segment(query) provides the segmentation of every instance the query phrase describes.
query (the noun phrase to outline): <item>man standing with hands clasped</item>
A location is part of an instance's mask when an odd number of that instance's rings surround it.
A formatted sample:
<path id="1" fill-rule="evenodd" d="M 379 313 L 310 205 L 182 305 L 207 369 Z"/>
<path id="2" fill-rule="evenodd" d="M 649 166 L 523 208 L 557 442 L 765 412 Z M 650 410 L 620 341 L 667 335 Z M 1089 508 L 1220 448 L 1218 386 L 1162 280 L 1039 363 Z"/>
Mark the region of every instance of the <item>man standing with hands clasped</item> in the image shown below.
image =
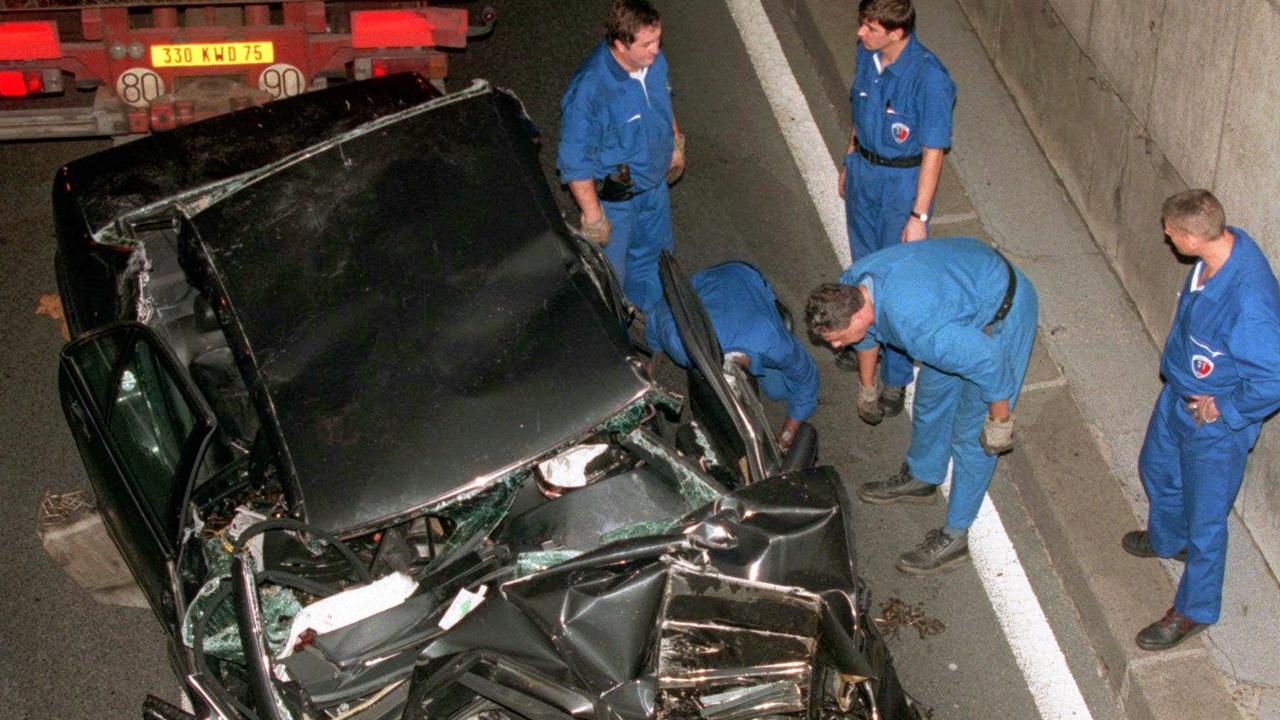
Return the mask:
<path id="1" fill-rule="evenodd" d="M 666 60 L 660 49 L 661 27 L 659 12 L 646 0 L 614 0 L 606 21 L 606 37 L 576 71 L 563 97 L 557 168 L 581 212 L 581 229 L 586 236 L 603 247 L 629 301 L 642 310 L 663 297 L 657 267 L 660 251 L 674 249 L 667 184 L 677 181 L 685 167 L 684 140 L 673 115 Z"/>
<path id="2" fill-rule="evenodd" d="M 839 284 L 823 284 L 809 295 L 805 317 L 810 335 L 837 350 L 850 346 L 857 352 L 861 386 L 873 385 L 876 354 L 885 343 L 897 346 L 922 362 L 916 388 L 911 444 L 901 470 L 890 479 L 862 484 L 856 491 L 861 500 L 877 505 L 898 502 L 934 503 L 951 462 L 955 463 L 945 527 L 930 531 L 921 545 L 898 558 L 897 569 L 910 574 L 932 574 L 968 558 L 967 530 L 975 520 L 1000 454 L 1013 448 L 1014 409 L 1029 360 L 1037 325 L 1038 299 L 1032 284 L 999 253 L 974 238 L 949 238 L 898 244 L 856 261 L 841 277 Z"/>
<path id="3" fill-rule="evenodd" d="M 859 9 L 857 68 L 850 92 L 853 126 L 839 178 L 839 191 L 844 198 L 851 257 L 855 262 L 880 249 L 927 238 L 929 219 L 942 168 L 944 151 L 951 145 L 952 114 L 957 87 L 940 61 L 913 36 L 916 14 L 911 0 L 860 0 Z M 896 415 L 903 409 L 906 385 L 912 380 L 912 361 L 897 348 L 883 347 L 881 357 L 883 386 L 876 410 L 862 418 L 875 424 L 885 415 Z M 852 370 L 858 366 L 847 352 L 836 359 L 841 367 Z"/>
<path id="4" fill-rule="evenodd" d="M 1139 470 L 1150 504 L 1147 531 L 1131 531 L 1122 538 L 1122 547 L 1134 556 L 1176 558 L 1186 564 L 1172 607 L 1162 619 L 1142 629 L 1135 643 L 1146 651 L 1170 649 L 1219 619 L 1227 548 L 1227 519 L 1243 479 L 1247 456 L 1259 434 L 1262 420 L 1280 407 L 1280 288 L 1264 254 L 1246 231 L 1225 225 L 1225 213 L 1219 201 L 1207 190 L 1190 190 L 1168 198 L 1161 209 L 1165 235 L 1180 255 L 1198 259 L 1179 295 L 1176 312 L 1160 362 L 1165 384 L 1156 400 L 1139 460 Z"/>

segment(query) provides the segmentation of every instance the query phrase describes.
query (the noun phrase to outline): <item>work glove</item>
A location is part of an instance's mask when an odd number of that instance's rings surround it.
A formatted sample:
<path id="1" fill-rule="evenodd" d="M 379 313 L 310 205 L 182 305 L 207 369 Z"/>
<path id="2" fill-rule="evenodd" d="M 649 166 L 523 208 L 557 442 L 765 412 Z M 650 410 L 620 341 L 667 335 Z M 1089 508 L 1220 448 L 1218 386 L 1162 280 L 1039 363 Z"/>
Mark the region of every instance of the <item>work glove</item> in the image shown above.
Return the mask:
<path id="1" fill-rule="evenodd" d="M 595 243 L 602 247 L 608 244 L 611 228 L 607 215 L 602 213 L 599 219 L 594 222 L 587 222 L 584 215 L 580 221 L 582 234 Z"/>
<path id="2" fill-rule="evenodd" d="M 859 385 L 856 406 L 858 416 L 867 424 L 876 425 L 884 419 L 884 412 L 880 405 L 879 400 L 881 389 L 879 381 L 871 386 Z"/>
<path id="3" fill-rule="evenodd" d="M 1014 416 L 1011 412 L 1005 420 L 997 420 L 988 415 L 985 420 L 980 438 L 980 443 L 985 453 L 990 456 L 995 456 L 1006 453 L 1012 450 L 1014 446 Z"/>
<path id="4" fill-rule="evenodd" d="M 776 439 L 780 450 L 785 454 L 789 451 L 795 438 L 795 433 L 788 430 L 783 430 L 777 434 Z"/>
<path id="5" fill-rule="evenodd" d="M 686 165 L 685 148 L 685 136 L 682 134 L 677 134 L 674 140 L 674 149 L 672 154 L 671 163 L 666 177 L 666 181 L 669 185 L 674 183 L 679 180 L 683 173 Z"/>

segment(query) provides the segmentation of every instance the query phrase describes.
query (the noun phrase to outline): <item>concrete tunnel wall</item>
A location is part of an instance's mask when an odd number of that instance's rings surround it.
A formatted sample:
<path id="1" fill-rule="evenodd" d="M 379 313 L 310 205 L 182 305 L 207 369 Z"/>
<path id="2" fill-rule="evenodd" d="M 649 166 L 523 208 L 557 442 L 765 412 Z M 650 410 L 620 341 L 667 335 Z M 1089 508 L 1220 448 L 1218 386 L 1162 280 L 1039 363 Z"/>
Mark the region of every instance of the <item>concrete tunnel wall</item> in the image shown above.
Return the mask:
<path id="1" fill-rule="evenodd" d="M 1280 0 L 958 0 L 1028 123 L 1160 348 L 1171 324 L 1175 298 L 1189 267 L 1176 262 L 1164 241 L 1158 213 L 1166 196 L 1191 187 L 1208 187 L 1224 202 L 1228 223 L 1246 229 L 1264 248 L 1274 269 L 1280 270 Z M 1275 573 L 1280 573 L 1280 419 L 1268 422 L 1252 455 L 1236 508 Z"/>

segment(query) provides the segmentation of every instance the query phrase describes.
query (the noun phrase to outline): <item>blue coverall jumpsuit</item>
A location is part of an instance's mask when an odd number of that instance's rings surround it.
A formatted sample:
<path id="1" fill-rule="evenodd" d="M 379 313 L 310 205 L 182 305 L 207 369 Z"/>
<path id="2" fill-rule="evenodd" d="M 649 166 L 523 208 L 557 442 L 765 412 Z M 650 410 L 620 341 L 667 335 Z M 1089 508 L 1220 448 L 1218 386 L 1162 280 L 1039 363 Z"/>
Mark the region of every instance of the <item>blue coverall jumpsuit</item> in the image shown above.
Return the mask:
<path id="1" fill-rule="evenodd" d="M 1173 608 L 1197 623 L 1214 623 L 1219 619 L 1227 546 L 1227 519 L 1243 479 L 1247 455 L 1258 437 L 1262 420 L 1280 406 L 1280 288 L 1265 256 L 1247 233 L 1233 226 L 1235 243 L 1226 264 L 1202 284 L 1203 261 L 1194 267 L 1180 293 L 1175 317 L 1162 354 L 1161 370 L 1166 382 L 1155 404 L 1139 460 L 1139 471 L 1150 502 L 1148 529 L 1154 552 L 1167 558 L 1186 548 L 1187 559 Z M 1212 395 L 1222 418 L 1198 428 L 1183 396 Z"/>
<path id="2" fill-rule="evenodd" d="M 601 42 L 575 73 L 561 101 L 562 117 L 556 167 L 563 182 L 604 178 L 624 163 L 630 167 L 634 196 L 619 202 L 601 202 L 613 230 L 604 250 L 628 299 L 642 309 L 661 299 L 661 285 L 656 268 L 660 251 L 674 249 L 666 176 L 674 150 L 674 129 L 667 61 L 661 52 L 647 71 L 643 83 L 631 77 L 612 56 L 606 43 Z"/>
<path id="3" fill-rule="evenodd" d="M 1007 292 L 1009 268 L 995 251 L 974 238 L 948 238 L 897 244 L 856 261 L 840 278 L 844 284 L 869 288 L 875 316 L 865 338 L 854 347 L 860 351 L 889 342 L 922 362 L 915 392 L 913 430 L 906 461 L 912 476 L 927 483 L 942 484 L 950 459 L 955 463 L 946 526 L 950 530 L 966 530 L 975 520 L 998 459 L 987 455 L 978 443 L 989 404 L 1006 398 L 1013 408 L 1023 381 L 1037 327 L 1038 300 L 1033 285 L 1015 268 L 1016 290 L 1010 310 L 1001 322 L 991 323 Z"/>
<path id="4" fill-rule="evenodd" d="M 943 64 L 912 35 L 896 60 L 881 71 L 877 54 L 858 45 L 856 72 L 850 92 L 853 125 L 858 146 L 885 158 L 896 159 L 921 156 L 924 148 L 946 149 L 951 146 L 952 113 L 957 89 Z M 900 168 L 874 164 L 855 151 L 845 156 L 845 208 L 851 255 L 854 262 L 880 249 L 899 244 L 915 200 L 920 167 Z M 910 383 L 913 374 L 911 359 L 891 348 L 882 348 L 882 378 L 886 386 L 900 387 Z"/>
<path id="5" fill-rule="evenodd" d="M 816 364 L 803 345 L 786 329 L 775 304 L 776 296 L 769 282 L 751 265 L 740 262 L 729 262 L 700 271 L 692 276 L 691 282 L 710 319 L 724 353 L 740 352 L 750 359 L 749 372 L 758 379 L 762 391 L 771 399 L 787 402 L 787 417 L 797 420 L 807 420 L 816 409 L 819 387 L 819 376 Z M 659 303 L 650 310 L 645 337 L 653 349 L 661 349 L 682 367 L 688 367 L 690 362 L 669 308 L 665 303 Z"/>

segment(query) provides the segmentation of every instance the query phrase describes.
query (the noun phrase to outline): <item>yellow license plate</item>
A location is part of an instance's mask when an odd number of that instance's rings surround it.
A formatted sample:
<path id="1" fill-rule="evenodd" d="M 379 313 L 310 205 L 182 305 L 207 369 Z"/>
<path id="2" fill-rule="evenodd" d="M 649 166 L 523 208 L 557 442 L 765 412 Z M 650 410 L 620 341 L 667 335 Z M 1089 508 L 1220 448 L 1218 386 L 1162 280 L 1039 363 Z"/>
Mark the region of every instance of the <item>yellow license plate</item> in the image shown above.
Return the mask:
<path id="1" fill-rule="evenodd" d="M 192 67 L 261 64 L 274 63 L 274 45 L 271 41 L 256 42 L 202 43 L 152 45 L 151 50 L 152 66 L 157 68 L 172 67 Z"/>

